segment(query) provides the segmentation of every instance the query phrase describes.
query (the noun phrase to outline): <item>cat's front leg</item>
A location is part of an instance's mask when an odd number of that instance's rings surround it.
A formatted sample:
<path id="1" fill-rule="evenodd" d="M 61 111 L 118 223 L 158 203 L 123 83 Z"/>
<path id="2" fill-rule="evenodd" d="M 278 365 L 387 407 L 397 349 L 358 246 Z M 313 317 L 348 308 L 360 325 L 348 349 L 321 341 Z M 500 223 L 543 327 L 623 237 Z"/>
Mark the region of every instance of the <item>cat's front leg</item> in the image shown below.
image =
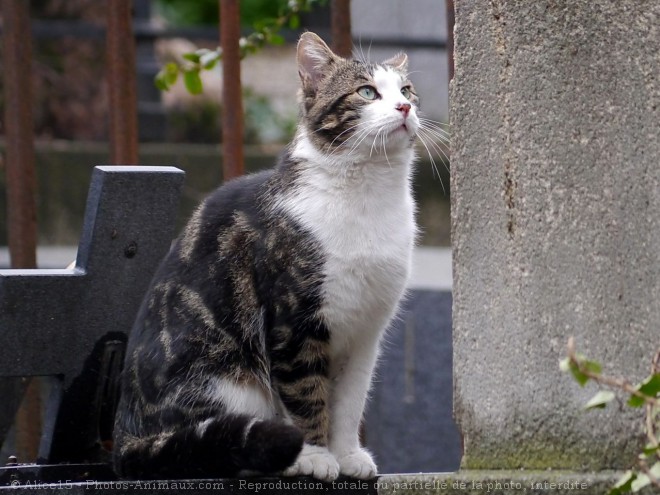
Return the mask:
<path id="1" fill-rule="evenodd" d="M 330 451 L 334 454 L 339 464 L 341 474 L 354 478 L 365 479 L 374 478 L 377 474 L 377 467 L 370 453 L 360 446 L 359 431 L 378 351 L 377 342 L 363 342 L 358 345 L 353 346 L 345 361 L 336 369 L 331 372 L 335 380 L 332 398 L 331 409 Z"/>
<path id="2" fill-rule="evenodd" d="M 329 389 L 327 343 L 314 339 L 309 339 L 290 362 L 275 364 L 273 371 L 281 401 L 286 410 L 286 414 L 293 424 L 300 428 L 304 433 L 305 443 L 301 452 L 293 465 L 283 472 L 284 476 L 311 476 L 322 481 L 334 481 L 339 475 L 339 466 L 333 454 L 328 450 L 329 420 L 328 398 Z"/>

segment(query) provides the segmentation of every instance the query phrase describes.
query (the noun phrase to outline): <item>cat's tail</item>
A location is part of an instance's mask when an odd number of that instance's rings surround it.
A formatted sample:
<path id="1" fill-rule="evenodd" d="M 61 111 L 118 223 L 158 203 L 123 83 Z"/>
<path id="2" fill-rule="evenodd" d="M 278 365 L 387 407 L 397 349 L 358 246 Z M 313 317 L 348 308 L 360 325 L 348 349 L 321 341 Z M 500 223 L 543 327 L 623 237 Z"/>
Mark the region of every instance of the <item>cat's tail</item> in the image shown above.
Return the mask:
<path id="1" fill-rule="evenodd" d="M 303 447 L 303 433 L 297 428 L 279 421 L 259 420 L 245 416 L 233 415 L 207 420 L 197 426 L 183 427 L 173 431 L 147 437 L 135 437 L 119 433 L 115 438 L 114 455 L 114 468 L 120 477 L 128 479 L 175 479 L 209 477 L 232 477 L 244 470 L 271 473 L 279 472 L 289 467 L 295 460 Z"/>

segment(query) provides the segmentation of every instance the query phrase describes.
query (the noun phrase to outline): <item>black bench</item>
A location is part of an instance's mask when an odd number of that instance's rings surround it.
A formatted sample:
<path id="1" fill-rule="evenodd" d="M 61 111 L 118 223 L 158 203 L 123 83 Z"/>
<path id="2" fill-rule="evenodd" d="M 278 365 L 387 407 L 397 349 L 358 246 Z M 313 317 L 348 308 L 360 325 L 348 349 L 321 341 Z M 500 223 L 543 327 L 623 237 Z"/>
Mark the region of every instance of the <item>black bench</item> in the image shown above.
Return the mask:
<path id="1" fill-rule="evenodd" d="M 49 396 L 45 405 L 45 419 L 37 464 L 0 468 L 0 486 L 11 480 L 112 479 L 103 443 L 111 440 L 112 426 L 119 374 L 127 334 L 155 269 L 169 248 L 172 239 L 184 173 L 173 167 L 108 167 L 94 168 L 75 268 L 56 270 L 0 270 L 0 395 L 3 403 L 0 412 L 0 444 L 13 421 L 24 388 L 20 381 L 11 377 L 47 377 Z"/>

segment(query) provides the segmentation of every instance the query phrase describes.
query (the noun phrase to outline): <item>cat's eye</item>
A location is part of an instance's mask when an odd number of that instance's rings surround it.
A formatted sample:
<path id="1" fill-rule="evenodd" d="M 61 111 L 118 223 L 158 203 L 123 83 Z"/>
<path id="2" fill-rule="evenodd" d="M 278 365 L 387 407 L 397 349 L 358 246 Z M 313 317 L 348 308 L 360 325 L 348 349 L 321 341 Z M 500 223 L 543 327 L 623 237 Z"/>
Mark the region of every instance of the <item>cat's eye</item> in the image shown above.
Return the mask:
<path id="1" fill-rule="evenodd" d="M 378 94 L 375 88 L 371 86 L 361 86 L 357 91 L 358 94 L 362 97 L 368 100 L 375 100 Z"/>
<path id="2" fill-rule="evenodd" d="M 412 93 L 411 92 L 410 87 L 406 86 L 400 89 L 401 93 L 406 99 L 410 99 Z"/>

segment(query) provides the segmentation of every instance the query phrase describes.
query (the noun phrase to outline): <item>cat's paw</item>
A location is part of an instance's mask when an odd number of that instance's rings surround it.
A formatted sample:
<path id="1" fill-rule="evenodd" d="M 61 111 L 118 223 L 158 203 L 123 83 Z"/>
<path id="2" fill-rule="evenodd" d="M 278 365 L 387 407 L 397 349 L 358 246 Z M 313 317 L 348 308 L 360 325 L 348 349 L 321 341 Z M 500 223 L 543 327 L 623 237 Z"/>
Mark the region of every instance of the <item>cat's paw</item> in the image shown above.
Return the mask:
<path id="1" fill-rule="evenodd" d="M 369 452 L 363 448 L 338 457 L 338 461 L 341 474 L 349 477 L 361 479 L 371 479 L 376 477 L 377 473 L 377 468 Z"/>
<path id="2" fill-rule="evenodd" d="M 326 447 L 323 447 L 305 444 L 301 452 L 293 465 L 284 471 L 284 476 L 311 476 L 322 481 L 334 481 L 339 475 L 339 466 L 334 456 L 330 453 Z"/>

